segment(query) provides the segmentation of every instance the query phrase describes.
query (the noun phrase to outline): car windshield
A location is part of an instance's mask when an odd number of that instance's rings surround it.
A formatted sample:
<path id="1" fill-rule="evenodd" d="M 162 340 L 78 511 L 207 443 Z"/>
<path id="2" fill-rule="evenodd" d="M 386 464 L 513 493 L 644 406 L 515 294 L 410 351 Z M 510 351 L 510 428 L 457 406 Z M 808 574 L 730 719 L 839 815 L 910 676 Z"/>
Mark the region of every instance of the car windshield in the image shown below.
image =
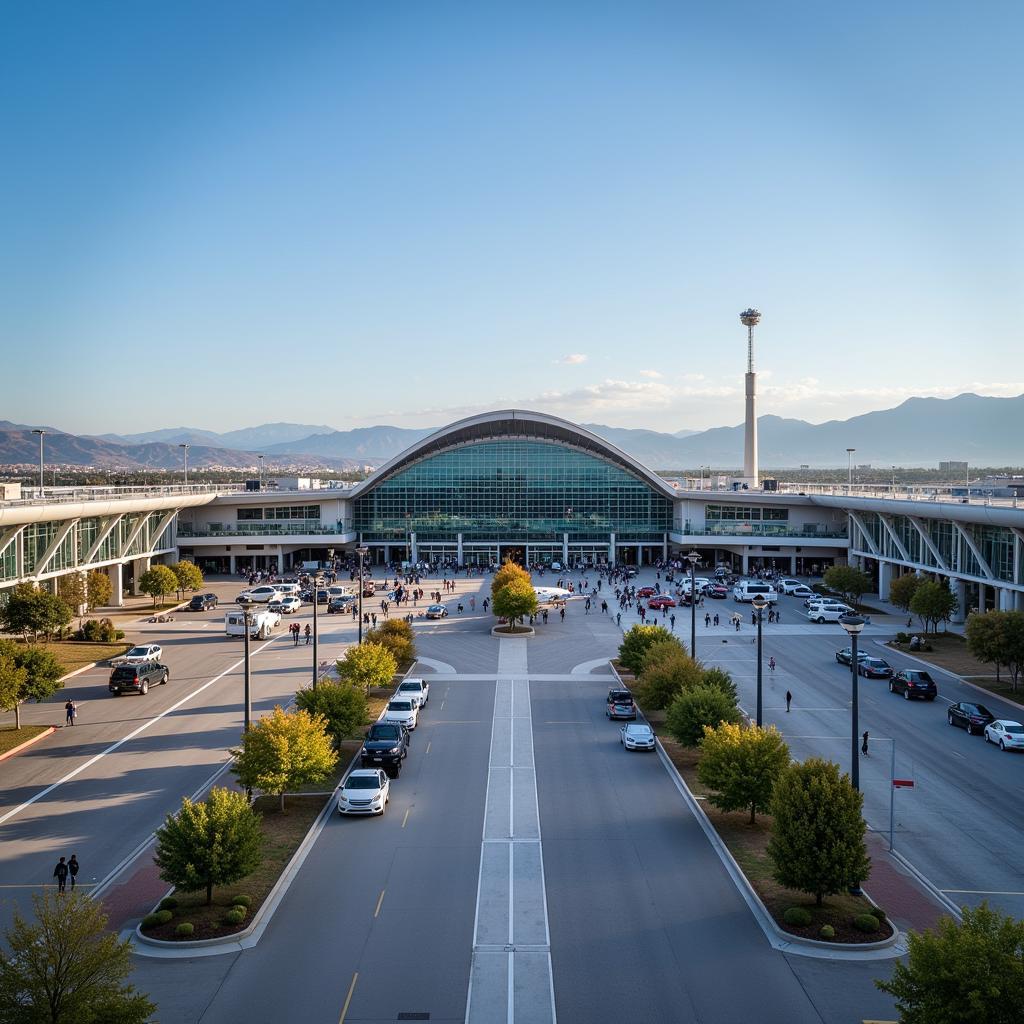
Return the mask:
<path id="1" fill-rule="evenodd" d="M 993 717 L 989 711 L 982 705 L 967 705 L 966 708 L 970 713 L 974 713 L 981 716 Z"/>
<path id="2" fill-rule="evenodd" d="M 349 789 L 369 789 L 374 790 L 380 788 L 380 784 L 379 777 L 375 775 L 369 776 L 350 776 L 347 780 L 344 788 Z"/>
<path id="3" fill-rule="evenodd" d="M 145 657 L 148 653 L 148 648 L 140 647 L 133 647 L 127 652 L 127 656 L 132 657 Z"/>
<path id="4" fill-rule="evenodd" d="M 397 726 L 378 724 L 370 728 L 368 735 L 368 739 L 373 740 L 398 740 L 401 734 L 400 730 Z"/>
<path id="5" fill-rule="evenodd" d="M 422 684 L 418 682 L 403 682 L 400 687 L 400 691 L 407 692 L 420 692 Z"/>
<path id="6" fill-rule="evenodd" d="M 389 710 L 396 711 L 408 711 L 412 710 L 412 705 L 410 701 L 400 701 L 394 700 L 389 703 Z"/>

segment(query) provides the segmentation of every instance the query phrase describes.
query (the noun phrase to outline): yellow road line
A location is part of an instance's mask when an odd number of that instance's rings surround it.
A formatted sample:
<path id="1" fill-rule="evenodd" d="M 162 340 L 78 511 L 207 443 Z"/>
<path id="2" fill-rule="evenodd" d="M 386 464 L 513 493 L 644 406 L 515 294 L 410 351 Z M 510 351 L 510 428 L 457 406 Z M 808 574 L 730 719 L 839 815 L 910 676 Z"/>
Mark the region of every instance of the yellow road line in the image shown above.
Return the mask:
<path id="1" fill-rule="evenodd" d="M 376 919 L 379 915 L 386 890 L 383 888 L 378 899 L 375 910 L 373 916 Z"/>
<path id="2" fill-rule="evenodd" d="M 345 1018 L 347 1014 L 358 978 L 358 972 L 355 972 L 352 979 L 339 1019 L 339 1024 L 344 1024 Z"/>
<path id="3" fill-rule="evenodd" d="M 401 828 L 405 828 L 409 815 L 411 811 L 411 806 L 406 810 L 401 827 Z"/>

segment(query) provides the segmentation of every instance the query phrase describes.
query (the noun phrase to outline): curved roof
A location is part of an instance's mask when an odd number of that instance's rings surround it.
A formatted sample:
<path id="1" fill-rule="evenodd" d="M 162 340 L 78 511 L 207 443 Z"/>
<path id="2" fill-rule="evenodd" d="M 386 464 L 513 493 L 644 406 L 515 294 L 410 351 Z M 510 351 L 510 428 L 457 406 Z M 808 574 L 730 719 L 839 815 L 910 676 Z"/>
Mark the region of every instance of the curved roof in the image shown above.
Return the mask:
<path id="1" fill-rule="evenodd" d="M 446 426 L 417 442 L 385 464 L 348 494 L 351 499 L 361 497 L 393 475 L 415 462 L 465 445 L 492 440 L 526 439 L 558 443 L 586 453 L 616 465 L 644 482 L 662 496 L 672 499 L 677 495 L 667 482 L 613 444 L 593 433 L 566 420 L 546 414 L 523 410 L 499 410 L 462 419 Z"/>

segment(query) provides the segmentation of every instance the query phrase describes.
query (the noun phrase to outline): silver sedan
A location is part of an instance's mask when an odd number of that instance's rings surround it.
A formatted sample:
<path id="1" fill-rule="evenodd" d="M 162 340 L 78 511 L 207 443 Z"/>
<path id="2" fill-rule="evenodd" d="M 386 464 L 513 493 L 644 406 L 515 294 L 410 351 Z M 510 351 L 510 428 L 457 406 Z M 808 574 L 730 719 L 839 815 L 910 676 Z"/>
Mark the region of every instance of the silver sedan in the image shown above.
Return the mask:
<path id="1" fill-rule="evenodd" d="M 620 741 L 627 750 L 655 750 L 655 736 L 650 726 L 643 723 L 629 723 L 620 729 Z"/>

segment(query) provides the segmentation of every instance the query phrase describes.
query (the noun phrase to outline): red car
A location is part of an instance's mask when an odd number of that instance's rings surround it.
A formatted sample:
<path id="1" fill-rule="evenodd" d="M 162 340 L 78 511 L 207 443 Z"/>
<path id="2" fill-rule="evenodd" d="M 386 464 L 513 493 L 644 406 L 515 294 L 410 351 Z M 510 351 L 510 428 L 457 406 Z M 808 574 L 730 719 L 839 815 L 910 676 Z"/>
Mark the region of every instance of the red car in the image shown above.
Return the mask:
<path id="1" fill-rule="evenodd" d="M 668 595 L 658 595 L 650 598 L 648 603 L 648 607 L 653 610 L 657 610 L 676 607 L 676 601 Z"/>
<path id="2" fill-rule="evenodd" d="M 657 593 L 654 587 L 650 586 L 645 586 L 637 589 L 637 596 L 641 598 L 647 598 L 653 596 Z"/>
<path id="3" fill-rule="evenodd" d="M 706 595 L 707 596 L 713 599 L 726 599 L 729 593 L 726 587 L 723 586 L 713 585 L 705 591 Z"/>

